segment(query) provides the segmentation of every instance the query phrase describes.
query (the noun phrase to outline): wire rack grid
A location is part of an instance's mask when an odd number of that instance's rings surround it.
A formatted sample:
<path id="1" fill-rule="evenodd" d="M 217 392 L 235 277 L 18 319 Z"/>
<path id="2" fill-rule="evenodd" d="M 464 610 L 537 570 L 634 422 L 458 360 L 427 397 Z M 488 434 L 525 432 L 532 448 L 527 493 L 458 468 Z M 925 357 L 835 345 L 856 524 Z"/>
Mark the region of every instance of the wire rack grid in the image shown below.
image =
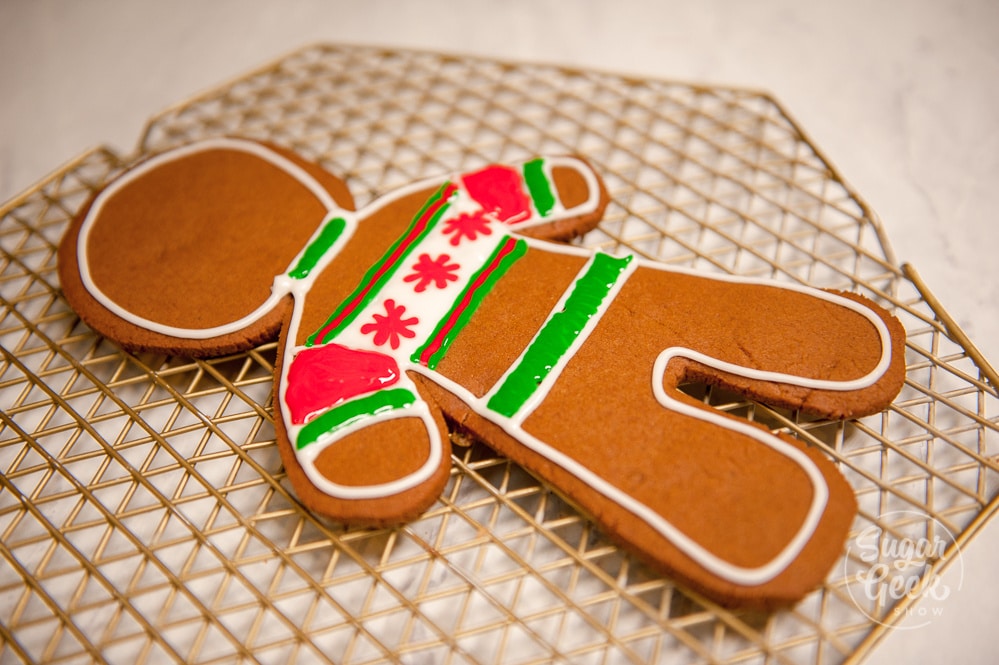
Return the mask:
<path id="1" fill-rule="evenodd" d="M 932 583 L 996 510 L 999 479 L 996 391 L 926 297 L 896 264 L 877 219 L 774 99 L 765 93 L 433 53 L 317 44 L 162 112 L 149 123 L 135 155 L 122 158 L 103 148 L 82 155 L 0 209 L 0 655 L 0 662 L 225 663 L 247 662 L 430 663 L 832 663 L 860 660 L 898 619 L 927 605 Z M 92 193 L 138 157 L 199 138 L 235 133 L 285 144 L 345 178 L 360 206 L 392 188 L 425 176 L 543 153 L 583 153 L 603 174 L 612 200 L 605 219 L 581 244 L 612 250 L 622 248 L 671 265 L 860 291 L 894 311 L 907 329 L 907 384 L 893 405 L 882 414 L 851 422 L 818 421 L 694 385 L 689 390 L 714 406 L 789 432 L 826 451 L 856 489 L 860 512 L 843 555 L 822 586 L 793 608 L 770 614 L 727 611 L 643 567 L 620 551 L 558 494 L 486 447 L 457 433 L 452 475 L 442 498 L 417 521 L 395 529 L 358 530 L 323 521 L 303 510 L 287 486 L 274 441 L 271 394 L 275 344 L 211 361 L 125 353 L 84 326 L 60 296 L 54 253 L 68 221 Z M 891 563 L 889 548 L 865 549 L 869 542 L 946 542 L 918 563 L 915 589 L 901 597 L 870 572 Z"/>

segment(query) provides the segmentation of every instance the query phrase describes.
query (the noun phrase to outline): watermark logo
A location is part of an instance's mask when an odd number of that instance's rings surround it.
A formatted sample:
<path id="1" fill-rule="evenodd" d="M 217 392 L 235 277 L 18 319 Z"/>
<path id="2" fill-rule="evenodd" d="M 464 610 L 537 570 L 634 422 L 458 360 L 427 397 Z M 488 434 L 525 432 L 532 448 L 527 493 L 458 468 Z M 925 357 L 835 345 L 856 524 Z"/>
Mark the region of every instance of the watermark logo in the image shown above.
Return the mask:
<path id="1" fill-rule="evenodd" d="M 951 532 L 937 520 L 915 511 L 893 511 L 882 516 L 882 524 L 901 525 L 888 530 L 874 523 L 862 531 L 848 546 L 844 567 L 848 581 L 847 590 L 855 605 L 873 622 L 881 624 L 893 623 L 896 629 L 913 629 L 925 626 L 944 613 L 946 600 L 959 590 L 963 579 L 963 568 L 960 551 Z M 945 583 L 932 566 L 953 547 L 958 574 L 956 585 L 949 576 L 950 583 Z"/>

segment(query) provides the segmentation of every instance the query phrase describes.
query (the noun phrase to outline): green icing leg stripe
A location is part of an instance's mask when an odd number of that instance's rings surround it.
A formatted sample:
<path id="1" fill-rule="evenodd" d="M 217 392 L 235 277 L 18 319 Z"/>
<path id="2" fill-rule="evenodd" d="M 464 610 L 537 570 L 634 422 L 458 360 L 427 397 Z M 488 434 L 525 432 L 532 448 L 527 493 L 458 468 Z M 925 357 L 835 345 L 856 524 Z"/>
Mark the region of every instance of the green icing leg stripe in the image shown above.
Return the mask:
<path id="1" fill-rule="evenodd" d="M 379 391 L 344 403 L 322 414 L 305 425 L 300 431 L 297 438 L 296 447 L 300 450 L 324 437 L 361 420 L 413 405 L 418 400 L 410 390 L 398 388 Z"/>
<path id="2" fill-rule="evenodd" d="M 306 247 L 295 266 L 287 275 L 295 279 L 305 279 L 315 268 L 321 259 L 341 235 L 346 227 L 346 220 L 338 217 L 332 219 L 325 223 L 318 235 Z"/>
<path id="3" fill-rule="evenodd" d="M 563 307 L 551 315 L 517 362 L 507 373 L 488 400 L 487 407 L 494 412 L 512 418 L 540 388 L 545 379 L 555 368 L 585 329 L 589 320 L 608 304 L 604 302 L 631 261 L 633 257 L 616 258 L 599 252 L 593 258 L 583 275 L 577 279 Z"/>
<path id="4" fill-rule="evenodd" d="M 544 160 L 540 158 L 524 163 L 523 168 L 523 175 L 531 197 L 540 216 L 545 217 L 550 214 L 556 203 L 552 188 L 544 169 Z"/>

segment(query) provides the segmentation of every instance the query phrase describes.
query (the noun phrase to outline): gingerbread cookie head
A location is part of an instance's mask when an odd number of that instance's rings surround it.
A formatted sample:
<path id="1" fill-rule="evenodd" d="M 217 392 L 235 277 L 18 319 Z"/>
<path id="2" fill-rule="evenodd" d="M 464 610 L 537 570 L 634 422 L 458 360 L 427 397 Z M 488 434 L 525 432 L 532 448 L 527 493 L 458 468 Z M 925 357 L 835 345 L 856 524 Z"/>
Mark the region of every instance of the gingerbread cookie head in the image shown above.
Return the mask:
<path id="1" fill-rule="evenodd" d="M 221 138 L 153 157 L 108 186 L 77 216 L 60 249 L 60 274 L 68 300 L 91 326 L 127 347 L 203 356 L 231 352 L 280 335 L 274 408 L 282 460 L 299 498 L 312 510 L 347 523 L 382 525 L 412 519 L 436 501 L 450 473 L 447 421 L 457 422 L 570 497 L 622 545 L 657 568 L 727 604 L 769 607 L 795 601 L 818 584 L 840 553 L 855 512 L 854 494 L 826 457 L 788 437 L 712 409 L 677 390 L 688 379 L 717 384 L 764 402 L 838 418 L 877 412 L 892 400 L 904 378 L 902 328 L 885 311 L 859 296 L 671 270 L 630 255 L 609 255 L 555 242 L 584 233 L 598 223 L 608 199 L 598 176 L 585 161 L 572 157 L 540 158 L 412 183 L 356 211 L 344 183 L 285 150 L 249 141 Z"/>
<path id="2" fill-rule="evenodd" d="M 283 309 L 291 302 L 272 289 L 274 276 L 286 270 L 295 257 L 307 258 L 310 243 L 330 210 L 353 207 L 352 197 L 341 181 L 288 151 L 254 142 L 224 139 L 190 146 L 138 164 L 96 195 L 70 228 L 59 250 L 60 281 L 66 296 L 89 325 L 129 349 L 154 350 L 198 356 L 215 355 L 247 348 L 277 335 Z"/>

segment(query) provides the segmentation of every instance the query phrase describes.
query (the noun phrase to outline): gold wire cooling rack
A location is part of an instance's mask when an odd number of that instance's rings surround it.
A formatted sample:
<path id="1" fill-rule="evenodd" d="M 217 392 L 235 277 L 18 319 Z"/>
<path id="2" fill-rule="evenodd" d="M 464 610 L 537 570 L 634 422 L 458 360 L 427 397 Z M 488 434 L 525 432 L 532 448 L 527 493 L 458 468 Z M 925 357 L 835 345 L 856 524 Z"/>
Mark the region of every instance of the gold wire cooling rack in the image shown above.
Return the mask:
<path id="1" fill-rule="evenodd" d="M 891 553 L 871 558 L 861 539 L 952 538 L 920 564 L 915 580 L 926 588 L 996 510 L 999 481 L 996 393 L 984 362 L 896 264 L 876 218 L 773 98 L 763 93 L 430 53 L 316 45 L 165 111 L 149 123 L 136 154 L 122 158 L 103 148 L 86 153 L 0 209 L 0 347 L 0 660 L 67 663 L 389 662 L 428 663 L 836 663 L 861 659 L 898 618 L 927 602 L 862 583 Z M 695 386 L 689 389 L 714 405 L 784 430 L 824 449 L 853 484 L 861 508 L 849 543 L 823 586 L 793 608 L 769 615 L 725 610 L 645 569 L 615 547 L 551 489 L 473 440 L 456 449 L 449 486 L 434 507 L 413 523 L 390 530 L 345 529 L 304 512 L 288 488 L 275 446 L 270 385 L 276 346 L 209 361 L 124 353 L 83 326 L 60 296 L 54 252 L 69 219 L 92 192 L 140 155 L 220 133 L 275 140 L 317 161 L 349 182 L 360 206 L 393 187 L 431 174 L 545 153 L 585 154 L 605 177 L 612 200 L 606 219 L 583 243 L 608 249 L 622 247 L 668 264 L 860 291 L 895 311 L 907 329 L 908 380 L 896 402 L 883 414 L 852 422 L 815 421 Z"/>

